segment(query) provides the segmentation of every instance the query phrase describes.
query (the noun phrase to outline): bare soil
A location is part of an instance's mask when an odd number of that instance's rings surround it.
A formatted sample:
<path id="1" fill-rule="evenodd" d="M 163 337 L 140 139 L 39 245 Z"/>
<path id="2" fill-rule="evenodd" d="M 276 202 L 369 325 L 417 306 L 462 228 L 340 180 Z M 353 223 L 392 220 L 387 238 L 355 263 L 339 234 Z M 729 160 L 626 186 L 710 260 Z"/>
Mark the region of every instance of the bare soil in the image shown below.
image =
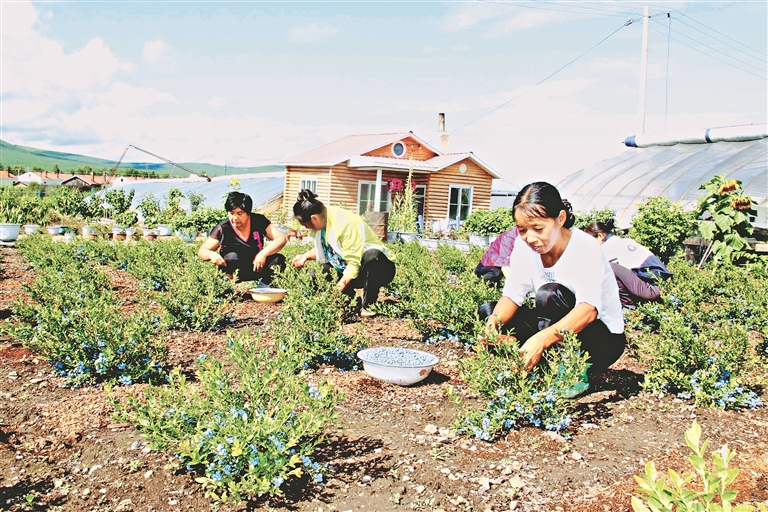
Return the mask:
<path id="1" fill-rule="evenodd" d="M 399 387 L 371 379 L 364 371 L 343 372 L 331 367 L 314 370 L 335 384 L 346 396 L 338 407 L 339 420 L 329 428 L 320 459 L 336 468 L 333 477 L 320 489 L 303 481 L 291 482 L 282 498 L 265 498 L 239 506 L 219 505 L 206 498 L 191 474 L 170 472 L 164 468 L 172 459 L 164 453 L 151 450 L 136 429 L 112 418 L 110 405 L 101 387 L 70 389 L 51 373 L 49 365 L 18 344 L 0 336 L 0 507 L 7 510 L 118 511 L 239 510 L 344 511 L 418 510 L 631 511 L 630 496 L 637 493 L 633 475 L 642 474 L 646 460 L 653 460 L 659 470 L 689 471 L 683 433 L 696 417 L 713 449 L 725 443 L 738 452 L 734 463 L 741 471 L 735 482 L 739 503 L 768 501 L 768 413 L 765 408 L 738 412 L 696 408 L 671 396 L 652 396 L 640 389 L 644 369 L 626 353 L 578 404 L 578 418 L 564 436 L 524 427 L 493 443 L 457 437 L 450 430 L 458 411 L 443 389 L 446 384 L 471 400 L 457 369 L 457 359 L 472 355 L 464 346 L 445 342 L 426 346 L 404 320 L 376 317 L 362 322 L 374 346 L 402 346 L 428 350 L 441 358 L 428 379 L 412 387 Z M 169 340 L 169 364 L 191 370 L 198 354 L 225 355 L 226 334 L 174 331 Z M 33 276 L 14 248 L 0 248 L 5 271 L 0 275 L 0 319 L 10 318 L 13 301 L 23 296 L 22 283 Z M 268 326 L 281 307 L 244 301 L 237 304 L 235 328 L 258 327 L 267 333 L 263 342 L 269 343 Z M 140 292 L 135 281 L 121 272 L 112 272 L 113 285 L 131 308 L 130 298 Z"/>

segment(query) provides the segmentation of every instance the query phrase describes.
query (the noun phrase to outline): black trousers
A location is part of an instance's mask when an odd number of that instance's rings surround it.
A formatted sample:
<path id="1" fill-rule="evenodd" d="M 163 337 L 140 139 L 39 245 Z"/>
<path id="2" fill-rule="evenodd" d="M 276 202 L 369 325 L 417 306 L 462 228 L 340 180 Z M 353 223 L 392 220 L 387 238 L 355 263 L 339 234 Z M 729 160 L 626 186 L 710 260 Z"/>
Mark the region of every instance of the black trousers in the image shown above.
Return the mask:
<path id="1" fill-rule="evenodd" d="M 634 309 L 638 303 L 658 299 L 661 294 L 661 288 L 642 279 L 632 270 L 615 263 L 610 263 L 611 267 L 615 276 L 617 284 L 619 288 L 619 296 L 623 307 L 627 309 Z"/>
<path id="2" fill-rule="evenodd" d="M 233 252 L 222 255 L 227 265 L 219 268 L 227 274 L 234 274 L 236 270 L 239 270 L 237 281 L 255 281 L 259 279 L 266 285 L 271 284 L 276 269 L 284 270 L 286 267 L 286 260 L 284 255 L 278 253 L 267 257 L 262 271 L 256 273 L 253 269 L 253 260 L 240 259 L 239 255 Z"/>
<path id="3" fill-rule="evenodd" d="M 347 295 L 353 297 L 356 289 L 362 288 L 363 292 L 362 303 L 362 307 L 365 308 L 377 301 L 379 293 L 381 287 L 390 283 L 394 278 L 396 271 L 395 264 L 386 257 L 383 252 L 377 249 L 369 249 L 363 255 L 360 270 L 358 276 L 351 281 L 343 291 Z M 323 268 L 329 276 L 335 275 L 338 279 L 342 274 L 329 263 L 324 263 Z"/>
<path id="4" fill-rule="evenodd" d="M 512 319 L 501 327 L 500 331 L 505 334 L 512 331 L 521 344 L 537 333 L 560 320 L 576 306 L 575 297 L 569 289 L 556 283 L 551 283 L 543 286 L 536 291 L 536 308 L 521 306 Z M 624 333 L 618 334 L 611 333 L 603 322 L 599 320 L 595 320 L 577 334 L 582 350 L 589 354 L 590 374 L 596 374 L 602 372 L 619 359 L 624 351 L 626 344 L 626 337 Z M 484 320 L 491 315 L 497 302 L 482 304 L 478 310 L 479 317 Z"/>

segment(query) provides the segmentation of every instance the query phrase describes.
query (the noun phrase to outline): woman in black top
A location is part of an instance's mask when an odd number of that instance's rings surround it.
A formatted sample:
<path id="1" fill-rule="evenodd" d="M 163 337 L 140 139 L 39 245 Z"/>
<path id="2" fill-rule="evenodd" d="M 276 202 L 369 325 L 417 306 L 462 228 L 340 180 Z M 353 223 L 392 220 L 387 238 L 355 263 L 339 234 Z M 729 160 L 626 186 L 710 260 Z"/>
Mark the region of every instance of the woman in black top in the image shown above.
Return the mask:
<path id="1" fill-rule="evenodd" d="M 278 253 L 287 242 L 286 236 L 263 215 L 252 212 L 252 200 L 249 195 L 238 192 L 230 192 L 227 197 L 225 204 L 228 219 L 215 226 L 199 250 L 198 255 L 205 261 L 210 261 L 215 264 L 231 278 L 238 269 L 238 281 L 254 281 L 260 279 L 266 285 L 271 283 L 275 268 L 285 269 L 285 257 Z M 267 244 L 267 239 L 272 241 Z"/>

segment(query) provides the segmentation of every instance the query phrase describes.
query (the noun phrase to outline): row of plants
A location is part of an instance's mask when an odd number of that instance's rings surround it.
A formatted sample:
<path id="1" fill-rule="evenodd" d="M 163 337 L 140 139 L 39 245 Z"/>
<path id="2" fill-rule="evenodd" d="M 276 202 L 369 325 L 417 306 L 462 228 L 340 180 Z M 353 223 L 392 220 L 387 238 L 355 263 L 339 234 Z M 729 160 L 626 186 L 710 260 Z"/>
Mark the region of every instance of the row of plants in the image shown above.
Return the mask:
<path id="1" fill-rule="evenodd" d="M 131 208 L 135 193 L 133 189 L 108 189 L 103 192 L 82 192 L 71 187 L 60 187 L 51 190 L 41 187 L 30 186 L 25 189 L 0 186 L 0 223 L 39 225 L 51 225 L 64 223 L 73 226 L 83 224 L 90 227 L 98 227 L 100 219 L 110 219 L 116 226 L 131 227 L 141 224 L 145 227 L 154 228 L 162 224 L 182 232 L 207 233 L 227 215 L 223 209 L 202 206 L 206 198 L 203 194 L 191 192 L 186 195 L 176 188 L 171 188 L 166 195 L 159 199 L 149 191 L 140 197 L 136 209 Z M 186 201 L 189 210 L 181 205 Z"/>
<path id="2" fill-rule="evenodd" d="M 193 472 L 208 495 L 217 500 L 237 502 L 265 494 L 280 494 L 284 483 L 290 479 L 321 486 L 331 469 L 317 460 L 316 453 L 323 431 L 336 417 L 334 408 L 342 397 L 325 381 L 314 382 L 306 370 L 321 363 L 357 370 L 355 354 L 366 344 L 360 335 L 348 336 L 341 333 L 344 317 L 351 312 L 350 300 L 336 290 L 333 282 L 325 278 L 320 267 L 312 263 L 307 271 L 288 268 L 277 276 L 276 284 L 289 290 L 278 317 L 270 326 L 272 349 L 262 347 L 260 331 L 228 333 L 228 359 L 234 363 L 235 369 L 206 355 L 197 358 L 196 383 L 191 385 L 177 369 L 170 373 L 168 386 L 148 386 L 142 399 L 115 400 L 118 417 L 135 424 L 158 448 L 173 452 L 177 457 L 176 470 Z M 289 259 L 306 248 L 298 244 L 289 244 L 284 252 Z"/>

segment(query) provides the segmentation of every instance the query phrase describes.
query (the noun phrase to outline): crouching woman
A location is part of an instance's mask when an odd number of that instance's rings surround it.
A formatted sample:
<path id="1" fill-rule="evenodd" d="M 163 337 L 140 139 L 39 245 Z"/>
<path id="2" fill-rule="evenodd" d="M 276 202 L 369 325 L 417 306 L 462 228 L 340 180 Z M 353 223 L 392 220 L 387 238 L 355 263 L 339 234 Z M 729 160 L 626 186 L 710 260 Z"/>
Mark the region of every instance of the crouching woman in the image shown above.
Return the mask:
<path id="1" fill-rule="evenodd" d="M 369 317 L 375 314 L 367 308 L 377 301 L 380 288 L 390 283 L 395 275 L 394 256 L 359 215 L 339 207 L 327 206 L 317 199 L 317 195 L 308 189 L 302 189 L 299 194 L 298 199 L 293 208 L 294 216 L 300 224 L 311 231 L 315 242 L 312 249 L 295 257 L 292 261 L 293 267 L 302 268 L 308 260 L 317 260 L 328 273 L 337 277 L 337 290 L 354 297 L 355 289 L 363 288 L 361 317 Z"/>
<path id="2" fill-rule="evenodd" d="M 482 305 L 478 314 L 487 322 L 487 329 L 513 334 L 521 344 L 521 351 L 527 367 L 531 369 L 540 362 L 544 351 L 561 341 L 563 331 L 569 330 L 577 333 L 583 351 L 589 354 L 590 376 L 600 374 L 620 357 L 626 345 L 622 312 L 616 283 L 611 268 L 594 238 L 577 229 L 572 229 L 574 219 L 570 203 L 562 200 L 556 188 L 549 183 L 538 182 L 524 186 L 515 200 L 513 210 L 519 234 L 510 259 L 510 267 L 515 270 L 508 276 L 499 302 Z M 523 305 L 529 290 L 535 290 L 536 302 L 535 309 Z"/>

